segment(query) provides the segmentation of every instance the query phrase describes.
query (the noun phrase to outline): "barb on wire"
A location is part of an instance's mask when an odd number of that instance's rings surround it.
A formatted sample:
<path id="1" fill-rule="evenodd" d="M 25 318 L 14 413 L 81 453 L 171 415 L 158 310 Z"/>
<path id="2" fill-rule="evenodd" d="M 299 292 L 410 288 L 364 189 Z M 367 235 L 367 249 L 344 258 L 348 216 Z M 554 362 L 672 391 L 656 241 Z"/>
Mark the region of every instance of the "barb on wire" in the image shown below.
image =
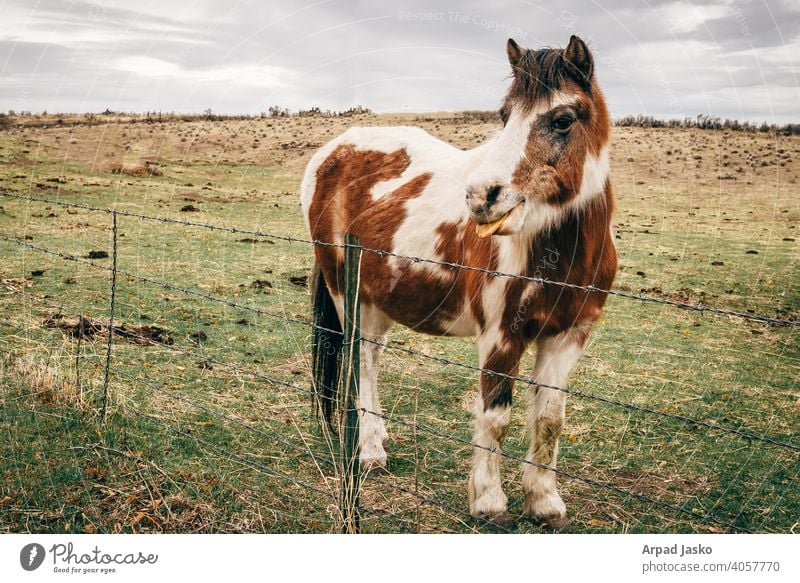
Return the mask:
<path id="1" fill-rule="evenodd" d="M 358 246 L 365 252 L 384 257 L 390 257 L 410 261 L 417 264 L 424 263 L 452 269 L 477 272 L 493 277 L 509 278 L 541 285 L 549 285 L 591 293 L 599 293 L 653 304 L 666 305 L 685 310 L 737 318 L 775 326 L 800 327 L 800 320 L 793 320 L 708 306 L 701 303 L 693 304 L 686 302 L 611 289 L 605 289 L 592 285 L 582 285 L 540 277 L 506 273 L 471 265 L 399 254 L 390 251 Z M 349 244 L 297 237 L 256 230 L 225 226 L 217 224 L 164 217 L 75 203 L 54 200 L 0 191 L 0 196 L 87 210 L 108 213 L 116 212 L 122 216 L 143 220 L 174 224 L 236 234 L 242 234 L 294 243 L 340 248 L 345 249 Z"/>
<path id="2" fill-rule="evenodd" d="M 757 434 L 753 432 L 719 425 L 681 415 L 664 412 L 628 402 L 624 402 L 575 389 L 554 386 L 538 382 L 532 379 L 507 374 L 391 344 L 361 337 L 361 340 L 389 349 L 399 351 L 433 361 L 448 366 L 454 366 L 496 377 L 515 381 L 531 386 L 560 391 L 566 394 L 615 406 L 645 414 L 652 415 L 733 435 L 752 441 L 756 441 L 800 452 L 800 446 Z M 236 309 L 246 310 L 262 316 L 274 317 L 289 323 L 296 323 L 341 335 L 342 331 L 336 331 L 305 320 L 291 317 L 257 307 L 238 303 L 228 299 L 122 270 L 116 269 L 118 274 L 163 288 L 221 303 Z M 0 240 L 4 240 L 45 253 L 102 270 L 111 271 L 109 267 L 65 253 L 48 249 L 19 239 L 8 237 L 0 233 Z"/>

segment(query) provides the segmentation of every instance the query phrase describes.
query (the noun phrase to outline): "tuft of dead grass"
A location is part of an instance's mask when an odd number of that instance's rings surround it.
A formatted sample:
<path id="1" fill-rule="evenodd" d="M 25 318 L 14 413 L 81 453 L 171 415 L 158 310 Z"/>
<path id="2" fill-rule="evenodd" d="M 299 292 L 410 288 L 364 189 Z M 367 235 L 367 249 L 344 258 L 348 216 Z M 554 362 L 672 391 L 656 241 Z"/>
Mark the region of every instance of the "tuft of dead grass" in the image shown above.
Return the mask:
<path id="1" fill-rule="evenodd" d="M 21 394 L 34 398 L 44 403 L 54 403 L 60 405 L 82 405 L 82 396 L 77 386 L 67 379 L 68 375 L 62 369 L 60 365 L 60 359 L 52 359 L 48 362 L 44 362 L 32 354 L 21 354 L 10 352 L 0 362 L 0 377 L 6 379 L 7 384 L 18 389 Z"/>

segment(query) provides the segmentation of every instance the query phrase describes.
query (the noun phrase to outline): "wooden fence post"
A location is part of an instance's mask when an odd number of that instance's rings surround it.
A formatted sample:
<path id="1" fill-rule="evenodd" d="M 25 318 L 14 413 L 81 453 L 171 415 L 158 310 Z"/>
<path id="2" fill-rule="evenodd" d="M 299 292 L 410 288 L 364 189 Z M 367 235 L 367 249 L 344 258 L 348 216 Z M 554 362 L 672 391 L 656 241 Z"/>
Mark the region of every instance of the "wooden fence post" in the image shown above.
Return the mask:
<path id="1" fill-rule="evenodd" d="M 341 505 L 343 516 L 343 533 L 359 533 L 359 503 L 360 475 L 358 446 L 359 442 L 359 419 L 358 402 L 360 375 L 360 320 L 359 297 L 360 269 L 362 251 L 359 238 L 349 234 L 345 236 L 344 263 L 344 313 L 343 332 L 344 336 L 342 360 L 343 372 L 340 376 L 342 385 L 339 392 L 343 399 L 343 426 L 340 432 L 341 448 Z"/>

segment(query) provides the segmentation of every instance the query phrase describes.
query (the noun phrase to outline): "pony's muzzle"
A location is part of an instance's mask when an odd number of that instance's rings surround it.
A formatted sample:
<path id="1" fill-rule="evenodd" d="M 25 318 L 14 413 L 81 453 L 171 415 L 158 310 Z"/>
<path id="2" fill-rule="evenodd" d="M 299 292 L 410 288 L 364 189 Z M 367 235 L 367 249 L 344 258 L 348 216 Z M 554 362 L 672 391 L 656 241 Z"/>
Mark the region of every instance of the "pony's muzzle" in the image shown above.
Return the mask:
<path id="1" fill-rule="evenodd" d="M 524 220 L 523 208 L 524 200 L 512 193 L 509 189 L 497 183 L 489 186 L 480 188 L 471 187 L 466 190 L 466 201 L 472 218 L 476 224 L 476 233 L 482 238 L 494 235 L 508 235 L 519 231 Z"/>
<path id="2" fill-rule="evenodd" d="M 466 194 L 466 201 L 470 211 L 475 221 L 479 223 L 487 223 L 493 221 L 494 208 L 496 205 L 503 207 L 502 202 L 498 205 L 498 201 L 502 201 L 504 189 L 502 185 L 498 184 L 494 184 L 486 187 L 468 187 Z"/>

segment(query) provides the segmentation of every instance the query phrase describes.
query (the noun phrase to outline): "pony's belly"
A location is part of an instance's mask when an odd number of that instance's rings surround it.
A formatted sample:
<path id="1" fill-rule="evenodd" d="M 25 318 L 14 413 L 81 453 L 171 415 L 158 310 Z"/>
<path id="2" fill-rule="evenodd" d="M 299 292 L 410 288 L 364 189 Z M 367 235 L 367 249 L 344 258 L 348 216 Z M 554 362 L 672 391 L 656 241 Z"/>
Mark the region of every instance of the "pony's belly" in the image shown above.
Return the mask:
<path id="1" fill-rule="evenodd" d="M 415 331 L 434 335 L 457 336 L 475 336 L 477 325 L 461 291 L 447 285 L 440 286 L 409 281 L 404 283 L 397 283 L 390 292 L 377 296 L 371 293 L 371 300 L 391 319 Z"/>

